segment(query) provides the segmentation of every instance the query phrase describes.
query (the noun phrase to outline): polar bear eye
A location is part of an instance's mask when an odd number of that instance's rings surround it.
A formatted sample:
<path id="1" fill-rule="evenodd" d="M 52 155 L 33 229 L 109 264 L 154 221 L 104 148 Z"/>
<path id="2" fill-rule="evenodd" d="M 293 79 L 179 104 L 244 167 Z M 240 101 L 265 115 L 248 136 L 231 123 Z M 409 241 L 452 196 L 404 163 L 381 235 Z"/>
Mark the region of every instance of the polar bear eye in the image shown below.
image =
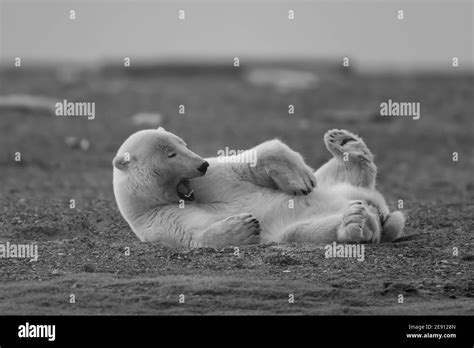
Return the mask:
<path id="1" fill-rule="evenodd" d="M 176 153 L 169 153 L 168 156 L 168 158 L 171 158 L 176 156 Z"/>

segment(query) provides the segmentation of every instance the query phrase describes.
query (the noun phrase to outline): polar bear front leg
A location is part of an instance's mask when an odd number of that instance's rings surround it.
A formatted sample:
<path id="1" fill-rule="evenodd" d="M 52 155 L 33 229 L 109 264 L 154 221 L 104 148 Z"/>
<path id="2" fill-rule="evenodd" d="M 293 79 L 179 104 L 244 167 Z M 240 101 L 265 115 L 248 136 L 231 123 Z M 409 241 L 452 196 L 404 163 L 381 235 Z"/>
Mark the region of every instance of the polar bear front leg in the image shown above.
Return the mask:
<path id="1" fill-rule="evenodd" d="M 255 151 L 257 160 L 254 166 L 249 165 L 248 170 L 248 175 L 245 179 L 253 182 L 261 186 L 278 189 L 288 194 L 295 195 L 308 195 L 316 186 L 316 178 L 312 170 L 304 161 L 301 155 L 291 149 L 280 141 L 276 140 L 267 141 L 248 151 Z"/>
<path id="2" fill-rule="evenodd" d="M 202 232 L 198 232 L 193 238 L 191 245 L 193 247 L 216 247 L 235 246 L 257 244 L 260 242 L 260 234 L 261 230 L 259 222 L 252 214 L 244 213 L 231 216 L 223 220 L 214 223 Z"/>

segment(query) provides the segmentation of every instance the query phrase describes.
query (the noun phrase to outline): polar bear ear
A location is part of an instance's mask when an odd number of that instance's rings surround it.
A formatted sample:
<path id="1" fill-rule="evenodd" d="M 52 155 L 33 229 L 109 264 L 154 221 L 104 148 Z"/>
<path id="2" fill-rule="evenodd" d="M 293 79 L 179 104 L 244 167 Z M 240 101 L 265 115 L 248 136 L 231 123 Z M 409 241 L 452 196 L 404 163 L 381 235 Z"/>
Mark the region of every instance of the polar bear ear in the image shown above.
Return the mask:
<path id="1" fill-rule="evenodd" d="M 161 126 L 156 129 L 159 131 L 167 131 L 162 127 Z"/>
<path id="2" fill-rule="evenodd" d="M 124 170 L 128 169 L 128 165 L 130 162 L 130 154 L 128 153 L 123 154 L 125 155 L 118 155 L 113 159 L 113 163 L 114 167 L 120 170 Z"/>

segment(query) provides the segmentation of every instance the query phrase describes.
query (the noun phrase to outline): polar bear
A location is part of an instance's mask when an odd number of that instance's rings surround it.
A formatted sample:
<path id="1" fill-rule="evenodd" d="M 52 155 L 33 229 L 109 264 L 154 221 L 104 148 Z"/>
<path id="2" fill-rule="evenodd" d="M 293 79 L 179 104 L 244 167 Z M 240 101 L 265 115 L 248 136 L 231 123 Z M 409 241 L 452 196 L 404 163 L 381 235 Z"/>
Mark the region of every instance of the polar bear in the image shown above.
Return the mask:
<path id="1" fill-rule="evenodd" d="M 133 134 L 122 144 L 113 160 L 113 187 L 119 210 L 141 241 L 158 242 L 175 247 L 220 247 L 272 242 L 285 243 L 330 243 L 335 242 L 376 243 L 394 240 L 402 234 L 405 219 L 401 211 L 390 212 L 383 197 L 375 188 L 377 170 L 371 153 L 361 138 L 345 130 L 329 130 L 324 137 L 324 144 L 334 157 L 315 172 L 304 162 L 302 156 L 278 140 L 270 140 L 237 155 L 204 159 L 190 150 L 182 139 L 160 127 L 156 129 L 141 130 Z M 256 163 L 247 163 L 251 151 Z"/>

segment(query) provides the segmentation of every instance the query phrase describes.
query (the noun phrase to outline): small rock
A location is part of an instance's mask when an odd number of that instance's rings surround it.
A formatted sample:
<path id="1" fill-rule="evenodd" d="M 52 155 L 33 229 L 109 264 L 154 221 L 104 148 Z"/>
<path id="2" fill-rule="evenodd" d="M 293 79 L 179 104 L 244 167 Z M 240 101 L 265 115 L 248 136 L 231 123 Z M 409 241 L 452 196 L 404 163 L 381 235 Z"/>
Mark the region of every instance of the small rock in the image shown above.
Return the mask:
<path id="1" fill-rule="evenodd" d="M 69 147 L 75 149 L 82 149 L 80 150 L 86 151 L 90 148 L 90 144 L 89 140 L 85 139 L 86 138 L 79 139 L 73 136 L 69 136 L 64 139 L 65 144 Z"/>
<path id="2" fill-rule="evenodd" d="M 70 136 L 69 136 L 64 139 L 65 144 L 70 147 L 73 148 L 77 147 L 79 143 L 79 141 L 76 137 Z"/>
<path id="3" fill-rule="evenodd" d="M 89 140 L 88 140 L 84 138 L 80 140 L 80 144 L 79 145 L 81 149 L 81 150 L 86 151 L 90 148 L 90 144 Z"/>
<path id="4" fill-rule="evenodd" d="M 162 115 L 158 113 L 152 113 L 142 112 L 136 114 L 132 116 L 132 122 L 134 125 L 141 126 L 149 126 L 158 127 L 162 122 Z"/>
<path id="5" fill-rule="evenodd" d="M 84 266 L 84 271 L 88 273 L 93 273 L 94 271 L 94 270 L 93 266 L 87 264 L 87 265 Z"/>
<path id="6" fill-rule="evenodd" d="M 446 283 L 445 281 L 444 287 L 443 285 L 444 290 L 449 291 L 453 291 L 457 289 L 457 286 L 454 284 L 447 281 Z"/>

